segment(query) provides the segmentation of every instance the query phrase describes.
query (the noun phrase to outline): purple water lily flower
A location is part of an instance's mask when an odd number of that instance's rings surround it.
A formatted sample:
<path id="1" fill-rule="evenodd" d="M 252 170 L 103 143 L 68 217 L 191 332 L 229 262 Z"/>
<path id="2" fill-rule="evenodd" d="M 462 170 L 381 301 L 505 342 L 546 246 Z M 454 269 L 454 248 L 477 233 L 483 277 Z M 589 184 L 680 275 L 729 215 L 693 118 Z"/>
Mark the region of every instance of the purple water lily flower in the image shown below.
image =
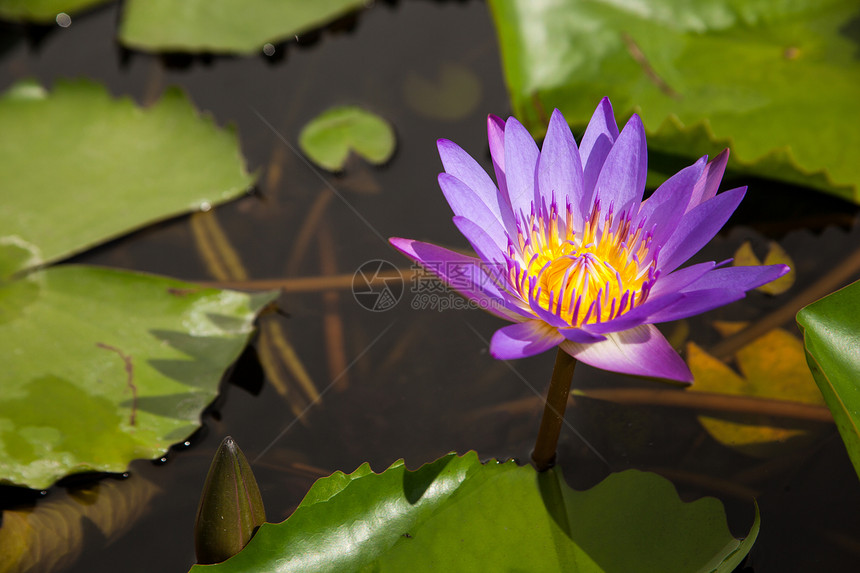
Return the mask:
<path id="1" fill-rule="evenodd" d="M 708 164 L 706 156 L 674 175 L 643 201 L 647 170 L 646 138 L 640 118 L 634 114 L 619 134 L 609 99 L 601 100 L 578 147 L 561 112 L 554 110 L 541 151 L 525 128 L 514 118 L 488 117 L 489 144 L 498 187 L 472 157 L 451 141 L 439 139 L 438 148 L 445 171 L 437 181 L 455 214 L 453 221 L 481 258 L 466 256 L 428 243 L 391 237 L 392 245 L 493 314 L 516 323 L 496 330 L 490 345 L 491 355 L 502 360 L 532 356 L 557 346 L 581 361 L 604 370 L 690 382 L 693 374 L 654 324 L 689 317 L 745 297 L 745 292 L 776 279 L 789 270 L 785 265 L 719 268 L 713 261 L 677 268 L 698 251 L 718 232 L 745 196 L 746 186 L 716 194 L 728 159 L 728 149 Z"/>

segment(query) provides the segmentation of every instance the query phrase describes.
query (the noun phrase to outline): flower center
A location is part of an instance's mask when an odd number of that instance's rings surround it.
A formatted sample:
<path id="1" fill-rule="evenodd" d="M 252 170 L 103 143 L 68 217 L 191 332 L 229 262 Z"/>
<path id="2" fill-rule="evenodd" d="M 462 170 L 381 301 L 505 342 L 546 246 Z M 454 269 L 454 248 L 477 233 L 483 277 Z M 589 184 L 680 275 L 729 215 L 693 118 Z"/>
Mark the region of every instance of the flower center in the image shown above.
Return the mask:
<path id="1" fill-rule="evenodd" d="M 657 249 L 653 248 L 651 233 L 644 231 L 644 220 L 633 226 L 629 213 L 614 217 L 611 208 L 601 222 L 600 205 L 596 202 L 580 236 L 575 233 L 569 204 L 563 221 L 554 202 L 548 211 L 537 215 L 533 212 L 518 225 L 518 245 L 509 245 L 510 280 L 523 299 L 558 317 L 572 327 L 614 319 L 644 302 L 657 277 L 656 264 Z"/>

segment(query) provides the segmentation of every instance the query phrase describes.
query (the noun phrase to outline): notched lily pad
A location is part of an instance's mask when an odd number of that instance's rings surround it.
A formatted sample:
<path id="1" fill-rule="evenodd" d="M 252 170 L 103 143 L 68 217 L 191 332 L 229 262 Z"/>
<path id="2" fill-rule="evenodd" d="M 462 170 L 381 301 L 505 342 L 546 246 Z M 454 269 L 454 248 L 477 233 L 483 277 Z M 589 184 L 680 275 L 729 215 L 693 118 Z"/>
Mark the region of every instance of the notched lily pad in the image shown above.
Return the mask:
<path id="1" fill-rule="evenodd" d="M 366 463 L 351 474 L 336 473 L 316 482 L 291 517 L 279 524 L 264 524 L 242 552 L 220 564 L 192 567 L 192 572 L 214 571 L 222 572 L 399 571 L 560 571 L 579 573 L 695 571 L 731 572 L 750 550 L 759 529 L 758 515 L 745 541 L 736 540 L 729 533 L 721 503 L 712 497 L 683 504 L 671 483 L 657 475 L 631 470 L 612 475 L 592 489 L 581 492 L 568 488 L 558 468 L 539 475 L 532 467 L 494 461 L 482 464 L 472 451 L 461 457 L 451 454 L 411 472 L 399 461 L 378 475 Z"/>
<path id="2" fill-rule="evenodd" d="M 215 398 L 222 373 L 238 356 L 252 332 L 252 323 L 258 311 L 275 297 L 276 293 L 248 294 L 204 288 L 170 279 L 115 270 L 69 265 L 30 273 L 26 278 L 0 285 L 0 346 L 4 351 L 4 366 L 0 371 L 0 482 L 43 489 L 65 474 L 90 471 L 123 472 L 132 459 L 160 457 L 171 444 L 188 437 L 200 424 L 200 411 Z"/>
<path id="3" fill-rule="evenodd" d="M 860 203 L 860 163 L 851 159 L 860 153 L 860 131 L 845 128 L 860 123 L 860 62 L 855 29 L 857 6 L 841 0 L 804 0 L 788 3 L 737 3 L 730 0 L 684 3 L 667 0 L 648 1 L 647 8 L 623 2 L 566 0 L 549 2 L 526 0 L 489 0 L 501 46 L 503 64 L 515 114 L 534 132 L 542 132 L 552 108 L 558 107 L 575 127 L 585 126 L 599 98 L 609 96 L 620 119 L 625 120 L 634 111 L 640 114 L 648 135 L 649 149 L 691 160 L 731 147 L 730 170 L 814 187 Z"/>
<path id="4" fill-rule="evenodd" d="M 128 47 L 153 51 L 176 51 L 230 53 L 256 53 L 268 42 L 276 43 L 325 24 L 345 14 L 363 7 L 366 2 L 361 0 L 183 0 L 179 4 L 174 0 L 128 0 L 125 4 L 119 33 L 120 41 Z"/>
<path id="5" fill-rule="evenodd" d="M 210 118 L 201 117 L 182 93 L 169 89 L 156 104 L 143 110 L 129 99 L 114 99 L 103 86 L 85 80 L 57 83 L 51 92 L 32 82 L 21 82 L 0 97 L 0 179 L 4 185 L 4 201 L 0 216 L 0 246 L 12 244 L 29 249 L 31 257 L 15 257 L 17 268 L 6 259 L 0 261 L 4 273 L 57 261 L 107 240 L 168 217 L 235 198 L 250 187 L 254 178 L 246 171 L 235 134 L 216 126 Z M 0 248 L 0 258 L 14 255 L 6 249 Z"/>
<path id="6" fill-rule="evenodd" d="M 303 128 L 299 136 L 299 145 L 302 150 L 314 163 L 330 171 L 342 170 L 350 152 L 353 151 L 371 163 L 381 164 L 387 161 L 394 152 L 396 143 L 394 132 L 389 123 L 375 114 L 354 106 L 344 106 L 329 109 L 312 120 Z"/>
<path id="7" fill-rule="evenodd" d="M 55 21 L 58 14 L 63 13 L 72 15 L 98 5 L 107 3 L 112 0 L 0 0 L 0 18 L 18 21 L 28 21 L 43 24 L 49 24 Z"/>

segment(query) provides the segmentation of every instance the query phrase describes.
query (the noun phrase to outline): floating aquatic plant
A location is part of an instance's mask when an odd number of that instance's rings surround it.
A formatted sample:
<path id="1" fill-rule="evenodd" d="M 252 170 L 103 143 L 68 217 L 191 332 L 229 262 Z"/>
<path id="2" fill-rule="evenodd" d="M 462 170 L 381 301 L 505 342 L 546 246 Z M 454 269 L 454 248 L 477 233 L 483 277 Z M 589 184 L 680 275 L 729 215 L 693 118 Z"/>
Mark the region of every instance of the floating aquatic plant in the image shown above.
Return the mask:
<path id="1" fill-rule="evenodd" d="M 690 370 L 653 324 L 692 316 L 742 298 L 745 292 L 782 276 L 789 269 L 784 265 L 725 267 L 709 261 L 677 269 L 716 234 L 743 199 L 746 186 L 716 194 L 728 158 L 727 150 L 708 163 L 705 157 L 674 175 L 643 201 L 647 167 L 646 141 L 641 121 L 635 114 L 619 134 L 608 98 L 601 101 L 578 147 L 560 111 L 554 111 L 541 152 L 515 117 L 504 122 L 494 115 L 488 118 L 489 142 L 498 188 L 474 159 L 453 142 L 439 139 L 438 148 L 445 169 L 438 181 L 455 214 L 454 221 L 481 258 L 465 256 L 437 246 L 408 239 L 392 238 L 391 244 L 488 311 L 516 323 L 499 329 L 492 338 L 490 350 L 495 358 L 510 359 L 534 355 L 557 346 L 579 360 L 605 370 L 691 382 Z"/>
<path id="2" fill-rule="evenodd" d="M 600 369 L 691 383 L 693 374 L 654 324 L 698 314 L 744 297 L 745 292 L 776 279 L 789 270 L 785 265 L 725 267 L 725 263 L 705 262 L 678 269 L 718 232 L 742 200 L 747 187 L 716 193 L 729 155 L 726 150 L 709 163 L 706 156 L 671 177 L 643 202 L 647 171 L 647 146 L 642 121 L 634 114 L 619 134 L 609 99 L 605 98 L 599 104 L 578 146 L 561 112 L 554 110 L 541 151 L 519 120 L 488 116 L 488 138 L 497 185 L 472 157 L 450 140 L 437 141 L 445 172 L 439 175 L 439 184 L 455 214 L 454 222 L 480 257 L 470 257 L 430 244 L 396 237 L 390 240 L 396 248 L 435 274 L 445 283 L 492 313 L 515 323 L 498 329 L 490 342 L 490 354 L 499 359 L 522 358 L 560 346 L 554 377 L 568 380 L 554 391 L 559 401 L 548 400 L 548 411 L 560 423 L 575 358 Z"/>

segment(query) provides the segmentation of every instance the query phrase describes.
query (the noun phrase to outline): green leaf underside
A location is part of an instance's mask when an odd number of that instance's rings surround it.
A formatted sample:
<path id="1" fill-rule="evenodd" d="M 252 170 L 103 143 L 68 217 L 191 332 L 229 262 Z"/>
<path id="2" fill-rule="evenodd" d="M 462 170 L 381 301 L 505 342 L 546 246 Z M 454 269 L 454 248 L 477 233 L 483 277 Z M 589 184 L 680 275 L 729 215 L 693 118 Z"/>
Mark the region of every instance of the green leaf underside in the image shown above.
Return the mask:
<path id="1" fill-rule="evenodd" d="M 56 261 L 120 235 L 168 217 L 235 198 L 251 186 L 254 178 L 246 171 L 235 133 L 217 127 L 210 118 L 201 117 L 179 91 L 170 90 L 152 107 L 143 110 L 129 99 L 113 99 L 103 87 L 88 81 L 58 82 L 50 94 L 37 85 L 26 81 L 13 86 L 0 100 L 0 178 L 4 183 L 4 204 L 0 214 L 0 244 L 14 243 L 32 251 L 28 266 Z"/>
<path id="2" fill-rule="evenodd" d="M 612 475 L 592 489 L 580 493 L 567 487 L 557 469 L 541 474 L 511 462 L 481 464 L 473 451 L 459 458 L 452 453 L 415 471 L 408 471 L 401 460 L 379 475 L 372 472 L 366 463 L 349 476 L 339 472 L 317 481 L 291 517 L 280 524 L 265 524 L 242 552 L 222 564 L 193 567 L 192 571 L 250 572 L 355 571 L 534 571 L 603 572 L 731 571 L 747 554 L 758 532 L 758 517 L 745 541 L 735 540 L 728 531 L 722 506 L 715 498 L 704 498 L 691 503 L 681 503 L 671 483 L 659 476 L 632 470 Z"/>
<path id="3" fill-rule="evenodd" d="M 390 158 L 396 146 L 394 131 L 386 121 L 375 114 L 354 106 L 343 106 L 329 109 L 310 121 L 302 130 L 299 137 L 300 148 L 313 162 L 330 171 L 342 170 L 351 150 L 368 161 L 375 164 L 382 164 Z"/>
<path id="4" fill-rule="evenodd" d="M 323 25 L 341 16 L 364 6 L 364 0 L 232 0 L 184 0 L 178 4 L 175 0 L 130 0 L 125 3 L 119 34 L 121 42 L 128 47 L 154 51 L 216 52 L 249 53 L 258 52 L 265 43 L 287 40 L 298 34 Z"/>
<path id="5" fill-rule="evenodd" d="M 4 364 L 0 376 L 0 482 L 43 489 L 65 474 L 89 471 L 123 472 L 132 459 L 159 457 L 173 444 L 186 438 L 200 425 L 200 412 L 216 395 L 223 372 L 238 356 L 252 332 L 252 322 L 257 312 L 275 297 L 275 293 L 248 294 L 204 288 L 170 279 L 102 268 L 68 265 L 31 273 L 21 280 L 0 284 L 0 348 L 4 349 Z"/>
<path id="6" fill-rule="evenodd" d="M 19 21 L 31 21 L 45 24 L 54 22 L 58 13 L 74 14 L 95 6 L 106 3 L 112 0 L 0 0 L 0 18 Z"/>
<path id="7" fill-rule="evenodd" d="M 860 130 L 845 127 L 860 124 L 860 45 L 850 30 L 859 13 L 856 3 L 840 0 L 808 0 L 777 4 L 766 1 L 707 0 L 693 3 L 665 0 L 634 5 L 607 1 L 547 0 L 490 0 L 514 112 L 534 133 L 544 129 L 539 106 L 547 113 L 557 106 L 574 127 L 584 127 L 601 97 L 609 96 L 619 119 L 638 112 L 648 132 L 650 149 L 691 159 L 731 147 L 730 169 L 808 186 L 860 203 L 860 163 L 854 160 L 860 150 Z"/>
<path id="8" fill-rule="evenodd" d="M 860 386 L 857 381 L 860 377 L 860 290 L 860 280 L 802 309 L 797 316 L 797 321 L 802 331 L 808 364 L 828 406 L 831 411 L 856 472 L 860 475 Z"/>

